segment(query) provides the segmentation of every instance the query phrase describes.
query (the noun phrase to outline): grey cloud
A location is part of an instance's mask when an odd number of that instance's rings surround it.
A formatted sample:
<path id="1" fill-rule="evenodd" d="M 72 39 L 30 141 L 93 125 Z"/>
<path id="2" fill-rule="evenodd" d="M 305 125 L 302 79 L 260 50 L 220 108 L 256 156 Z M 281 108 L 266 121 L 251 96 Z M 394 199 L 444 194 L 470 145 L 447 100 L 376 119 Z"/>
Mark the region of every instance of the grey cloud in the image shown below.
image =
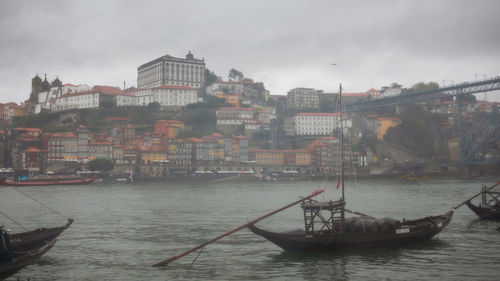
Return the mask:
<path id="1" fill-rule="evenodd" d="M 232 67 L 242 70 L 247 76 L 262 80 L 272 92 L 283 93 L 296 86 L 315 87 L 336 91 L 338 81 L 344 81 L 351 91 L 361 91 L 382 86 L 396 81 L 408 86 L 421 81 L 449 79 L 457 81 L 474 80 L 474 73 L 498 74 L 500 38 L 498 34 L 500 2 L 496 1 L 286 1 L 134 1 L 91 1 L 3 1 L 0 5 L 0 75 L 4 82 L 0 92 L 0 102 L 26 100 L 29 94 L 30 80 L 35 73 L 48 73 L 52 80 L 57 75 L 65 82 L 75 83 L 121 85 L 125 79 L 128 85 L 135 85 L 136 69 L 140 64 L 165 54 L 183 56 L 189 49 L 198 57 L 205 57 L 208 67 L 223 78 Z M 333 71 L 328 65 L 332 60 L 340 66 Z"/>

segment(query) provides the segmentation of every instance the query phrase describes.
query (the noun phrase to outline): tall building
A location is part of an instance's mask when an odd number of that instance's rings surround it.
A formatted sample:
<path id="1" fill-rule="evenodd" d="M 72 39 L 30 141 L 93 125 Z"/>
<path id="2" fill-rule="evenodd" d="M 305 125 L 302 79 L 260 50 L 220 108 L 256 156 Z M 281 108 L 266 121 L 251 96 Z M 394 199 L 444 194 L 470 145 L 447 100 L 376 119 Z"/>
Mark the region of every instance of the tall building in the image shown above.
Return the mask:
<path id="1" fill-rule="evenodd" d="M 200 88 L 204 87 L 204 77 L 205 63 L 203 59 L 194 58 L 193 54 L 189 51 L 185 58 L 178 58 L 167 55 L 158 58 L 142 65 L 138 68 L 138 73 L 137 82 L 138 88 L 152 88 L 164 85 L 176 85 L 189 86 L 195 88 Z"/>

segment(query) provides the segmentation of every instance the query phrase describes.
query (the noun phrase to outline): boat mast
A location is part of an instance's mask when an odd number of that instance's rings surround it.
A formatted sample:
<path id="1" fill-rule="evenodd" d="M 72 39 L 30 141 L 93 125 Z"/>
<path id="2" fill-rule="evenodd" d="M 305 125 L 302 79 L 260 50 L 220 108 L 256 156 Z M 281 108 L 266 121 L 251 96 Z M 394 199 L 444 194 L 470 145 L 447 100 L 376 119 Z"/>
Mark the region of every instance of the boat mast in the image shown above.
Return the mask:
<path id="1" fill-rule="evenodd" d="M 340 117 L 340 134 L 341 156 L 341 180 L 342 196 L 341 201 L 345 204 L 344 182 L 344 148 L 343 121 L 342 100 L 342 86 L 340 82 L 339 89 L 339 95 Z M 344 232 L 345 222 L 345 216 L 344 205 L 342 205 L 341 210 L 341 230 L 342 234 Z"/>
<path id="2" fill-rule="evenodd" d="M 343 121 L 342 100 L 342 86 L 340 83 L 339 91 L 339 95 L 340 115 L 340 136 L 341 156 L 341 179 L 342 197 L 342 201 L 345 201 L 344 184 L 344 144 L 343 125 Z"/>

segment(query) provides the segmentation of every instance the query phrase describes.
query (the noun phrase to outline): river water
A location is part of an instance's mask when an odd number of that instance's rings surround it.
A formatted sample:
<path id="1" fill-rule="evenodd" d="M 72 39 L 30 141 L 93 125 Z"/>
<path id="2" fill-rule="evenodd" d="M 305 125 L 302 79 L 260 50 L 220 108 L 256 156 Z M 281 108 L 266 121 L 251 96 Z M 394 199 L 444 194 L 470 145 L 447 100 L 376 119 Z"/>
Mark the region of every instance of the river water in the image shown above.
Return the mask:
<path id="1" fill-rule="evenodd" d="M 29 229 L 37 227 L 63 225 L 65 219 L 30 199 L 28 195 L 68 217 L 74 218 L 74 224 L 60 236 L 55 246 L 39 260 L 8 280 L 124 280 L 437 280 L 499 280 L 500 273 L 500 222 L 481 221 L 465 206 L 456 211 L 452 221 L 436 239 L 402 248 L 356 249 L 336 253 L 299 255 L 286 253 L 270 242 L 244 229 L 207 246 L 202 252 L 193 253 L 160 269 L 151 265 L 183 252 L 225 232 L 307 195 L 320 188 L 326 188 L 326 192 L 317 197 L 321 200 L 339 199 L 340 191 L 335 189 L 335 183 L 303 181 L 290 182 L 202 183 L 168 182 L 77 186 L 5 187 L 0 188 L 0 210 Z M 456 180 L 430 180 L 419 182 L 369 180 L 361 180 L 345 189 L 348 207 L 374 216 L 412 219 L 432 215 L 443 214 L 451 208 L 480 190 L 482 184 L 491 185 L 493 180 L 460 181 Z M 303 227 L 303 214 L 301 208 L 297 205 L 258 223 L 260 227 L 271 230 L 289 230 Z M 15 232 L 23 230 L 0 215 L 0 224 L 5 224 Z"/>

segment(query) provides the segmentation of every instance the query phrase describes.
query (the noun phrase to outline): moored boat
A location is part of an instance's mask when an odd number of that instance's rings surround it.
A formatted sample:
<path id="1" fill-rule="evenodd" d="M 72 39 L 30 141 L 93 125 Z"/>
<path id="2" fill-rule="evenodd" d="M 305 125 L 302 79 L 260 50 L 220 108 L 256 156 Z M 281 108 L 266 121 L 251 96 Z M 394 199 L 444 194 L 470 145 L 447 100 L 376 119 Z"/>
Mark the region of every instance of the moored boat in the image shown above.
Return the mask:
<path id="1" fill-rule="evenodd" d="M 58 185 L 68 185 L 89 184 L 93 182 L 97 179 L 95 178 L 68 177 L 58 178 L 60 177 L 43 177 L 39 178 L 35 178 L 27 180 L 19 181 L 8 180 L 4 179 L 0 179 L 0 185 L 15 186 L 35 186 Z"/>
<path id="2" fill-rule="evenodd" d="M 406 245 L 413 242 L 429 240 L 442 231 L 451 221 L 455 208 L 444 214 L 436 216 L 430 216 L 420 219 L 399 221 L 391 218 L 377 219 L 368 215 L 352 211 L 346 208 L 344 177 L 344 158 L 343 113 L 340 109 L 340 153 L 341 175 L 336 189 L 341 188 L 341 200 L 321 202 L 309 199 L 300 204 L 303 210 L 305 230 L 282 232 L 272 232 L 257 227 L 253 224 L 248 226 L 250 230 L 280 247 L 286 251 L 332 251 L 342 248 L 395 245 Z M 342 108 L 342 87 L 340 86 L 339 96 L 340 108 Z M 346 213 L 357 215 L 350 218 L 346 217 Z"/>
<path id="3" fill-rule="evenodd" d="M 489 220 L 500 220 L 500 202 L 499 198 L 500 196 L 500 192 L 488 190 L 483 186 L 481 194 L 482 196 L 481 204 L 476 205 L 472 203 L 472 199 L 467 201 L 466 204 L 480 219 Z"/>

